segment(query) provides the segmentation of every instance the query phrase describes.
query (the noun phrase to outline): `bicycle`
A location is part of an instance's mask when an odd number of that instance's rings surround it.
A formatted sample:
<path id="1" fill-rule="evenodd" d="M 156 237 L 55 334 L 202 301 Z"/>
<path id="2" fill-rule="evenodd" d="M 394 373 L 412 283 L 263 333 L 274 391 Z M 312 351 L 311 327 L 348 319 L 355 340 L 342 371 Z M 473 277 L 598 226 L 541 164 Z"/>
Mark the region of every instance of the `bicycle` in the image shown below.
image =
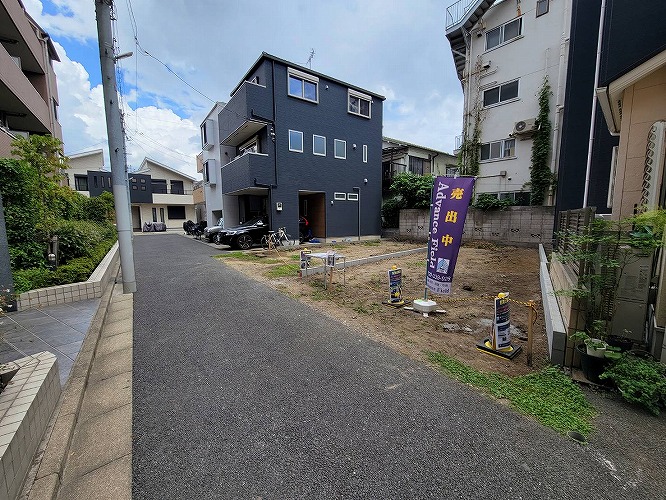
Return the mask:
<path id="1" fill-rule="evenodd" d="M 285 227 L 281 227 L 276 231 L 271 231 L 266 235 L 262 236 L 261 245 L 264 250 L 273 249 L 279 252 L 278 247 L 285 244 L 285 242 L 289 242 L 292 241 L 291 235 L 287 234 Z"/>

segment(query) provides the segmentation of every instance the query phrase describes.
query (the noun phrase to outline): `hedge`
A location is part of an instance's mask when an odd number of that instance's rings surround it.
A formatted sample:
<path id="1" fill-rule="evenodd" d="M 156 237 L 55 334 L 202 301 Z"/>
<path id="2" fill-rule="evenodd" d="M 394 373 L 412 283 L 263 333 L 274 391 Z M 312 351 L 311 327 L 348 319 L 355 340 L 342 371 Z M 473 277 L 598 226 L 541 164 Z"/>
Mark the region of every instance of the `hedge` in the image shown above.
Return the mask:
<path id="1" fill-rule="evenodd" d="M 15 293 L 18 294 L 34 289 L 86 281 L 111 248 L 117 239 L 114 237 L 103 241 L 95 247 L 89 250 L 89 255 L 72 259 L 60 266 L 54 271 L 47 268 L 34 268 L 14 271 L 13 276 Z"/>

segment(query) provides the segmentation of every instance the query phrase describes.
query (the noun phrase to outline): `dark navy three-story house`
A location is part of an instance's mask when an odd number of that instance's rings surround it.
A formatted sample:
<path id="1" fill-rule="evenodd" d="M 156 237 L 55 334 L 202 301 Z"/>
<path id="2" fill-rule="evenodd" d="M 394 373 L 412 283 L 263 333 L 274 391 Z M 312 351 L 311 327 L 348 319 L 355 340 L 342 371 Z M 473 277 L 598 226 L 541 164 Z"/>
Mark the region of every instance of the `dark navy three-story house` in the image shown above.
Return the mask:
<path id="1" fill-rule="evenodd" d="M 299 217 L 306 217 L 313 236 L 325 241 L 362 238 L 379 237 L 381 230 L 381 190 L 382 106 L 385 97 L 267 54 L 263 52 L 232 93 L 230 99 L 217 116 L 219 131 L 219 165 L 213 175 L 208 169 L 203 175 L 217 183 L 216 191 L 222 198 L 225 228 L 264 214 L 271 228 L 285 227 L 291 235 L 299 234 Z M 202 125 L 202 142 L 205 150 L 207 137 L 218 137 L 215 121 L 207 119 Z"/>

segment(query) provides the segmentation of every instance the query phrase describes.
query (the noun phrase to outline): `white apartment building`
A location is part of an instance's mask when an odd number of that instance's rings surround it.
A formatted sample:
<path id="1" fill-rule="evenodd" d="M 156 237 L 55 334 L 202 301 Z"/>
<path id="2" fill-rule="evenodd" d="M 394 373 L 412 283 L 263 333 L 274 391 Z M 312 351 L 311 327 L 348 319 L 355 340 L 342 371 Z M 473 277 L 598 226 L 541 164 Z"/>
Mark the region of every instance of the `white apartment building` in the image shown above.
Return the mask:
<path id="1" fill-rule="evenodd" d="M 463 87 L 464 97 L 463 135 L 458 138 L 456 146 L 458 150 L 477 133 L 480 147 L 476 194 L 489 193 L 514 200 L 518 204 L 529 204 L 532 134 L 540 126 L 536 120 L 539 110 L 538 95 L 547 77 L 552 92 L 549 117 L 552 128 L 551 170 L 555 175 L 557 168 L 557 157 L 567 70 L 568 40 L 570 25 L 570 0 L 459 0 L 447 9 L 446 33 L 450 43 L 458 75 Z M 552 204 L 552 193 L 547 193 L 546 204 Z"/>
<path id="2" fill-rule="evenodd" d="M 223 198 L 220 183 L 221 156 L 218 115 L 225 106 L 225 102 L 217 102 L 209 112 L 200 125 L 202 150 L 200 154 L 200 159 L 197 163 L 199 172 L 203 174 L 203 185 L 205 204 L 205 219 L 210 227 L 215 225 L 219 219 L 224 216 L 223 203 Z"/>

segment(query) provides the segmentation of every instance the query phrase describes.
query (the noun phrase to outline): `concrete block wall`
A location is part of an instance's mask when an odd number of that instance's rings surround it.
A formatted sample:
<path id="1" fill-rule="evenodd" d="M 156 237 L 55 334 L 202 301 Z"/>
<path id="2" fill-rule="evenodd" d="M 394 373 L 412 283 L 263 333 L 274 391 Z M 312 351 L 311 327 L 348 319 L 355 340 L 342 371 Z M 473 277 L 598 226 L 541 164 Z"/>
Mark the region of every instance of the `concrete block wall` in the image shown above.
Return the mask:
<path id="1" fill-rule="evenodd" d="M 510 207 L 506 210 L 481 210 L 470 207 L 466 217 L 462 241 L 479 240 L 491 241 L 503 244 L 519 246 L 537 246 L 542 243 L 547 251 L 552 250 L 552 243 L 554 223 L 554 207 Z M 428 237 L 429 223 L 429 209 L 408 209 L 400 211 L 399 233 L 400 237 L 426 241 Z"/>
<path id="2" fill-rule="evenodd" d="M 105 289 L 109 282 L 110 274 L 119 257 L 118 246 L 117 241 L 104 258 L 93 272 L 87 281 L 32 290 L 20 294 L 17 300 L 17 307 L 19 311 L 34 308 L 50 306 L 58 304 L 75 302 L 77 301 L 97 298 L 101 297 Z"/>
<path id="3" fill-rule="evenodd" d="M 566 330 L 552 282 L 550 276 L 547 257 L 543 246 L 539 245 L 540 265 L 540 280 L 545 323 L 547 335 L 550 361 L 554 364 L 563 365 L 566 357 L 567 335 Z"/>
<path id="4" fill-rule="evenodd" d="M 564 363 L 568 366 L 578 362 L 577 358 L 575 355 L 573 342 L 567 342 L 567 338 L 576 331 L 585 329 L 585 304 L 579 299 L 562 294 L 557 293 L 559 291 L 571 290 L 577 286 L 577 277 L 565 266 L 558 260 L 557 253 L 554 252 L 551 256 L 550 269 L 550 276 L 553 288 L 556 293 L 556 299 L 561 313 L 566 335 L 564 339 L 565 345 L 565 356 Z"/>
<path id="5" fill-rule="evenodd" d="M 56 356 L 47 351 L 11 362 L 21 368 L 0 395 L 0 499 L 16 499 L 20 494 L 23 482 L 60 396 L 61 389 Z"/>

